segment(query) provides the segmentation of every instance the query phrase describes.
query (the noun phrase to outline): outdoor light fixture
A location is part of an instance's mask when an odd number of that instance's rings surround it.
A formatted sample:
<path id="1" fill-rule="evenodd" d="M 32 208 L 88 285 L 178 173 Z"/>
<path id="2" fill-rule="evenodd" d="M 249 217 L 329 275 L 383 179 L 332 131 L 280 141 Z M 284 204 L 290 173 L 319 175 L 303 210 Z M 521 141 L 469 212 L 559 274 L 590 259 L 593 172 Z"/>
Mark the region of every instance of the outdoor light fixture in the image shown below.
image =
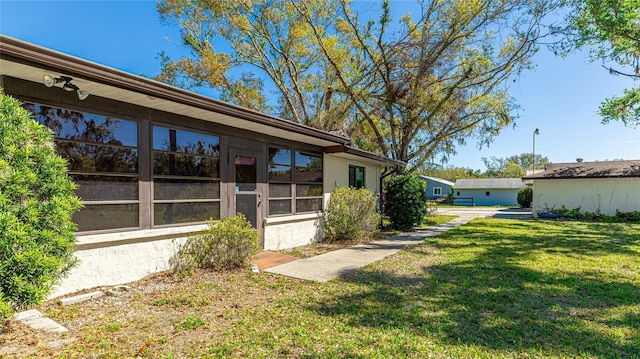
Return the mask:
<path id="1" fill-rule="evenodd" d="M 71 82 L 73 79 L 67 76 L 61 76 L 56 78 L 46 73 L 43 77 L 43 82 L 45 86 L 50 88 L 57 84 L 62 84 L 62 89 L 69 91 L 75 91 L 77 94 L 79 99 L 82 100 L 86 99 L 90 94 L 86 91 L 79 89 L 79 87 Z"/>

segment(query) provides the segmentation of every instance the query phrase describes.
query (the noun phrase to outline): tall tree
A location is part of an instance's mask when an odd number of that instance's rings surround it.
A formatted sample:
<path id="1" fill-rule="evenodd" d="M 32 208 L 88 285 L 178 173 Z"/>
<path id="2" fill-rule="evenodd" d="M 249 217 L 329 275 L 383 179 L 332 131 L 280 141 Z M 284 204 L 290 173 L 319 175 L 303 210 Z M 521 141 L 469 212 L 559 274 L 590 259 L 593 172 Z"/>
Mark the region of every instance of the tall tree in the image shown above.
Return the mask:
<path id="1" fill-rule="evenodd" d="M 528 170 L 534 169 L 533 154 L 531 153 L 523 153 L 521 154 L 503 158 L 492 157 L 488 158 L 482 158 L 482 160 L 487 168 L 487 169 L 484 173 L 485 176 L 495 178 L 517 178 L 525 176 Z M 544 167 L 549 161 L 547 157 L 544 157 L 539 154 L 535 154 L 535 169 L 544 169 Z"/>
<path id="2" fill-rule="evenodd" d="M 623 90 L 623 94 L 603 100 L 599 108 L 599 113 L 602 117 L 602 122 L 619 121 L 623 122 L 626 126 L 635 127 L 640 123 L 640 0 L 566 0 L 568 7 L 564 25 L 559 31 L 565 38 L 553 47 L 558 54 L 565 55 L 587 46 L 590 50 L 590 61 L 603 61 L 603 67 L 613 75 L 627 76 L 635 83 L 633 87 Z"/>
<path id="3" fill-rule="evenodd" d="M 317 127 L 342 126 L 345 115 L 328 124 L 316 122 L 344 111 L 344 107 L 329 109 L 324 105 L 327 100 L 328 76 L 325 72 L 324 60 L 310 41 L 307 27 L 295 9 L 288 2 L 277 0 L 251 1 L 247 0 L 198 1 L 182 0 L 165 0 L 158 2 L 158 11 L 165 22 L 177 24 L 180 28 L 183 43 L 190 50 L 191 56 L 173 60 L 161 52 L 160 57 L 163 71 L 156 79 L 186 88 L 205 86 L 219 89 L 222 99 L 249 108 L 266 112 L 273 112 L 288 120 Z M 312 21 L 320 28 L 328 28 L 335 19 L 335 6 L 323 1 L 306 1 L 313 12 Z M 277 95 L 275 99 L 269 97 L 263 79 L 269 79 L 268 88 Z M 269 104 L 277 102 L 277 108 Z"/>
<path id="4" fill-rule="evenodd" d="M 444 167 L 434 166 L 430 166 L 416 171 L 418 173 L 427 176 L 434 177 L 446 180 L 454 183 L 458 179 L 481 178 L 485 177 L 480 170 L 463 167 L 448 166 Z"/>
<path id="5" fill-rule="evenodd" d="M 176 21 L 181 28 L 184 43 L 191 49 L 194 56 L 173 61 L 164 57 L 164 70 L 159 79 L 180 84 L 207 84 L 221 89 L 228 88 L 228 99 L 263 111 L 267 96 L 261 84 L 231 76 L 241 69 L 257 69 L 249 78 L 264 76 L 272 82 L 278 95 L 277 113 L 286 119 L 326 129 L 344 127 L 359 146 L 409 163 L 408 172 L 420 167 L 431 158 L 455 153 L 455 147 L 475 136 L 481 146 L 489 144 L 505 126 L 513 124 L 516 105 L 507 93 L 509 83 L 522 71 L 531 66 L 530 58 L 541 35 L 541 19 L 553 6 L 545 0 L 448 0 L 417 1 L 417 10 L 402 17 L 399 22 L 391 18 L 390 1 L 384 1 L 380 10 L 365 9 L 359 4 L 352 6 L 348 0 L 324 1 L 287 0 L 195 2 L 184 0 L 163 0 L 157 7 L 166 21 Z M 230 51 L 220 51 L 219 40 L 225 40 Z M 251 89 L 251 96 L 239 96 Z"/>

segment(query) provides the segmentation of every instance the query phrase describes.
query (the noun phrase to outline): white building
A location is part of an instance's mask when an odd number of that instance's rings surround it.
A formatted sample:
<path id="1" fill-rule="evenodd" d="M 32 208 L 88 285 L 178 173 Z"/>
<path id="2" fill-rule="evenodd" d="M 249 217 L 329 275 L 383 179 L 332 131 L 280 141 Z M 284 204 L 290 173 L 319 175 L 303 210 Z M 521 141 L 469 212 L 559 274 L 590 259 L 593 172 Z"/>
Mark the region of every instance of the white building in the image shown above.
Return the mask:
<path id="1" fill-rule="evenodd" d="M 543 172 L 533 174 L 523 179 L 533 181 L 533 205 L 534 215 L 553 209 L 558 209 L 564 206 L 568 209 L 580 208 L 581 212 L 590 212 L 609 215 L 615 215 L 616 211 L 625 212 L 640 211 L 640 160 L 620 161 L 586 162 L 547 164 Z"/>

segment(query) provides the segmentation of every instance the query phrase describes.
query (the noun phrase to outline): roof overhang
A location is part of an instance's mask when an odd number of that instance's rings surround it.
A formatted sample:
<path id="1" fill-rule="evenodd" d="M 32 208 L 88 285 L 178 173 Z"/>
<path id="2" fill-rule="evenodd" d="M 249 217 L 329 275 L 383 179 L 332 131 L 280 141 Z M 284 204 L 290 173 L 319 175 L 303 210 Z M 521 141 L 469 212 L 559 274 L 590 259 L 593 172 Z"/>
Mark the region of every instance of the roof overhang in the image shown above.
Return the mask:
<path id="1" fill-rule="evenodd" d="M 190 117 L 272 136 L 314 145 L 325 148 L 336 146 L 347 149 L 351 139 L 240 107 L 146 78 L 135 75 L 2 35 L 0 35 L 0 74 L 38 83 L 42 83 L 44 74 L 49 74 L 55 77 L 63 75 L 72 77 L 74 84 L 92 95 Z"/>
<path id="2" fill-rule="evenodd" d="M 356 160 L 368 164 L 383 167 L 396 167 L 403 168 L 407 165 L 404 162 L 359 149 L 348 146 L 336 146 L 325 148 L 324 152 L 340 158 L 351 160 Z"/>

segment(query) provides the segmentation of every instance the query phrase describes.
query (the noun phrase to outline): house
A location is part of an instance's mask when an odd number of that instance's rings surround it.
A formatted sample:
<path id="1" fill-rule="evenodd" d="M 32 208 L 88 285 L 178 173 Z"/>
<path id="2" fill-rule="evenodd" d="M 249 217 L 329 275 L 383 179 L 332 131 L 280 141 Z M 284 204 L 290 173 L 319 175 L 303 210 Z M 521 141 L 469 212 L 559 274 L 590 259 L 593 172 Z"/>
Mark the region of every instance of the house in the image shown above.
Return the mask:
<path id="1" fill-rule="evenodd" d="M 419 175 L 416 177 L 422 180 L 426 183 L 426 193 L 428 198 L 432 200 L 440 198 L 445 198 L 451 193 L 454 183 L 440 178 Z"/>
<path id="2" fill-rule="evenodd" d="M 8 37 L 0 35 L 0 84 L 5 93 L 20 99 L 39 121 L 54 130 L 57 150 L 69 163 L 69 174 L 79 186 L 77 193 L 85 205 L 72 219 L 78 224 L 76 255 L 81 261 L 57 290 L 54 296 L 93 286 L 118 284 L 136 280 L 150 273 L 167 269 L 168 259 L 187 236 L 204 231 L 208 218 L 218 219 L 243 213 L 260 233 L 262 248 L 267 250 L 294 247 L 321 240 L 323 211 L 335 186 L 366 187 L 380 194 L 382 175 L 388 174 L 405 163 L 354 148 L 350 139 L 340 134 L 330 133 L 229 104 L 158 82 Z"/>
<path id="3" fill-rule="evenodd" d="M 454 189 L 455 204 L 468 204 L 490 206 L 517 206 L 517 195 L 518 191 L 526 186 L 520 178 L 488 178 L 484 179 L 459 179 L 455 182 Z"/>
<path id="4" fill-rule="evenodd" d="M 640 160 L 585 162 L 546 164 L 545 171 L 527 176 L 523 179 L 533 181 L 533 207 L 535 216 L 550 209 L 559 209 L 563 205 L 568 209 L 580 208 L 581 212 L 590 212 L 609 215 L 615 215 L 617 210 L 621 212 L 629 212 L 640 211 Z"/>

